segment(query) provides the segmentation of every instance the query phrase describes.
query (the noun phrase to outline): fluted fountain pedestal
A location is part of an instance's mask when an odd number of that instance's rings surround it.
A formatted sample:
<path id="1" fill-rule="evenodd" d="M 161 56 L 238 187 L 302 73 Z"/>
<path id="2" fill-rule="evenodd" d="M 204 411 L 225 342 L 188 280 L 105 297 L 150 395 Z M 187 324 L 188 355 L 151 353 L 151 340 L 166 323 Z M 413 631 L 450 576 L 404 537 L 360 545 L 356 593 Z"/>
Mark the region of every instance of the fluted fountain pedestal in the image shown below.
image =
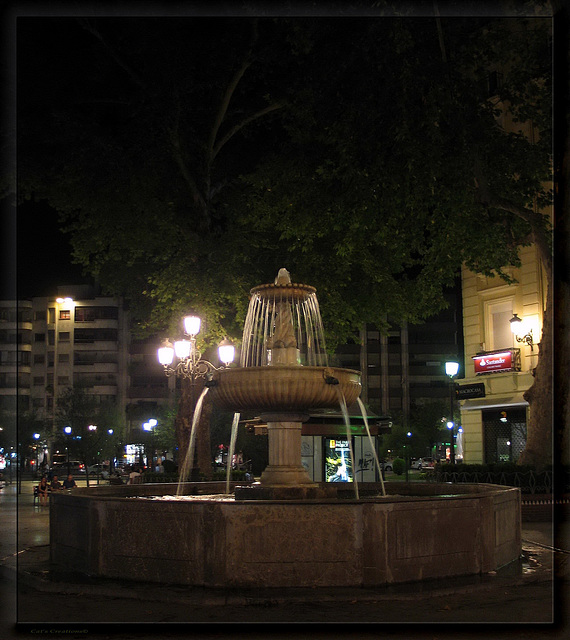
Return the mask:
<path id="1" fill-rule="evenodd" d="M 262 414 L 261 419 L 267 422 L 268 434 L 268 455 L 269 463 L 260 478 L 261 483 L 265 485 L 277 484 L 282 485 L 311 485 L 316 486 L 301 463 L 301 435 L 302 423 L 308 420 L 309 416 L 305 414 Z"/>
<path id="2" fill-rule="evenodd" d="M 301 464 L 301 435 L 302 423 L 309 419 L 308 414 L 280 414 L 272 413 L 260 415 L 261 419 L 267 422 L 269 463 L 261 475 L 259 483 L 235 488 L 235 500 L 249 500 L 253 499 L 262 500 L 297 499 L 301 500 L 323 498 L 336 496 L 336 487 L 324 487 L 312 481 L 307 471 Z"/>

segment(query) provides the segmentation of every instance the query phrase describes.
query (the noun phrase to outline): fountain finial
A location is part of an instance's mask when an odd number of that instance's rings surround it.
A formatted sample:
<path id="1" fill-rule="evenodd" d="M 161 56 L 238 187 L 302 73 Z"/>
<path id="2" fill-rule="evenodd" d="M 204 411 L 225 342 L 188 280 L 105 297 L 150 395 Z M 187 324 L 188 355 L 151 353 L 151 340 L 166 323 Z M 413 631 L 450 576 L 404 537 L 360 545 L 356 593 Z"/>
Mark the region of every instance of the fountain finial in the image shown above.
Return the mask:
<path id="1" fill-rule="evenodd" d="M 279 271 L 277 276 L 275 280 L 275 284 L 280 285 L 290 284 L 291 282 L 291 278 L 289 273 L 286 268 L 281 268 Z"/>

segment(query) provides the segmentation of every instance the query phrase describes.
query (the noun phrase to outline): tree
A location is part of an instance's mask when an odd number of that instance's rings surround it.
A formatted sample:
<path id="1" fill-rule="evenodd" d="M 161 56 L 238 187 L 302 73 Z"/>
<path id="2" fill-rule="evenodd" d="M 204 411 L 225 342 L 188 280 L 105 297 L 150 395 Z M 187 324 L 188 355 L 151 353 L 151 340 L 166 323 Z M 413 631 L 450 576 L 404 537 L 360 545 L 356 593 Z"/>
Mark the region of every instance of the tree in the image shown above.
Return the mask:
<path id="1" fill-rule="evenodd" d="M 82 35 L 72 21 L 62 26 L 82 55 L 79 62 L 58 50 L 61 99 L 55 96 L 46 53 L 23 61 L 22 117 L 20 177 L 22 192 L 48 199 L 63 215 L 78 260 L 110 290 L 130 297 L 141 327 L 166 332 L 183 312 L 193 308 L 206 320 L 205 346 L 225 334 L 239 336 L 250 286 L 272 280 L 279 267 L 286 266 L 296 280 L 316 285 L 330 347 L 347 339 L 363 321 L 380 325 L 385 314 L 411 322 L 422 320 L 445 306 L 444 293 L 463 263 L 477 272 L 509 279 L 507 266 L 518 264 L 518 249 L 532 242 L 539 248 L 547 273 L 551 269 L 550 222 L 539 211 L 550 203 L 551 161 L 549 19 L 439 19 L 313 19 L 183 21 L 179 24 L 105 20 L 85 23 Z M 549 405 L 550 307 L 545 316 L 540 363 L 530 395 L 532 426 L 539 439 L 550 432 L 549 412 L 535 407 Z M 535 123 L 540 135 L 535 142 L 496 125 L 500 114 Z M 498 105 L 487 99 L 486 73 L 500 67 L 505 70 Z M 160 52 L 148 48 L 153 38 L 161 42 Z M 29 96 L 45 101 L 41 110 Z M 536 450 L 537 461 L 547 454 Z"/>
<path id="2" fill-rule="evenodd" d="M 117 440 L 122 430 L 122 418 L 114 405 L 99 404 L 94 396 L 90 394 L 80 385 L 66 390 L 58 399 L 56 417 L 57 430 L 55 442 L 68 449 L 70 456 L 76 457 L 85 465 L 87 482 L 89 486 L 89 478 L 88 467 L 98 461 L 114 455 L 117 447 Z M 68 426 L 72 429 L 69 435 L 65 435 L 64 428 Z M 114 434 L 108 433 L 111 427 Z"/>

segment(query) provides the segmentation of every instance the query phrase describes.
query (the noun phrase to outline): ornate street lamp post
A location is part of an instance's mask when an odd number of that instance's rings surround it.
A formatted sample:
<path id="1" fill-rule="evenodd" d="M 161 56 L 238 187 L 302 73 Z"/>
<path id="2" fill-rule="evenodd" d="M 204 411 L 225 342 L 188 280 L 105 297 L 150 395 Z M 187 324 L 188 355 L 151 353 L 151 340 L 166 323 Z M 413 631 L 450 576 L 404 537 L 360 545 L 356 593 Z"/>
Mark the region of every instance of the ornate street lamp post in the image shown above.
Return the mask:
<path id="1" fill-rule="evenodd" d="M 184 332 L 188 339 L 177 340 L 172 344 L 167 338 L 158 350 L 158 360 L 163 366 L 166 377 L 176 376 L 190 383 L 192 413 L 195 409 L 196 399 L 194 395 L 194 387 L 199 380 L 203 380 L 207 386 L 215 371 L 228 367 L 234 360 L 235 349 L 229 340 L 225 339 L 221 342 L 218 348 L 219 359 L 223 364 L 219 367 L 204 359 L 196 344 L 196 337 L 200 330 L 202 320 L 196 316 L 187 316 L 183 318 Z M 191 474 L 191 480 L 197 480 L 198 470 L 194 465 Z M 178 444 L 181 454 L 184 449 L 183 443 L 179 440 Z"/>
<path id="2" fill-rule="evenodd" d="M 196 316 L 185 316 L 184 321 L 185 334 L 190 338 L 176 341 L 173 346 L 167 338 L 158 350 L 158 360 L 163 365 L 165 374 L 169 376 L 174 375 L 194 381 L 198 378 L 206 379 L 215 371 L 226 367 L 233 362 L 235 350 L 233 345 L 226 338 L 221 342 L 218 348 L 219 359 L 225 364 L 221 367 L 216 367 L 211 362 L 204 360 L 196 345 L 196 335 L 200 332 L 201 320 Z M 178 361 L 173 365 L 175 355 Z"/>
<path id="3" fill-rule="evenodd" d="M 457 374 L 459 369 L 459 362 L 450 361 L 445 363 L 445 372 L 450 378 L 450 418 L 447 424 L 448 429 L 450 429 L 450 437 L 451 441 L 450 448 L 450 463 L 455 465 L 455 461 L 454 420 L 454 401 L 455 387 L 454 378 Z"/>

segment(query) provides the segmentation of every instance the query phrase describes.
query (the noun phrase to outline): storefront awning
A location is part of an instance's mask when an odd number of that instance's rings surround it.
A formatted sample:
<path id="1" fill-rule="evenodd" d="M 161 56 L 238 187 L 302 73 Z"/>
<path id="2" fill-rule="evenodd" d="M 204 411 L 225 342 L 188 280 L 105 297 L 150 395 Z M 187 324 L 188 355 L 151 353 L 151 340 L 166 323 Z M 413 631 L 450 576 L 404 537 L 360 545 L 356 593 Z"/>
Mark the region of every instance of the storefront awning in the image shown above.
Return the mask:
<path id="1" fill-rule="evenodd" d="M 461 409 L 465 411 L 472 410 L 477 410 L 497 408 L 508 406 L 527 406 L 528 402 L 524 400 L 523 393 L 521 392 L 513 395 L 503 396 L 489 397 L 465 400 L 460 403 Z"/>

